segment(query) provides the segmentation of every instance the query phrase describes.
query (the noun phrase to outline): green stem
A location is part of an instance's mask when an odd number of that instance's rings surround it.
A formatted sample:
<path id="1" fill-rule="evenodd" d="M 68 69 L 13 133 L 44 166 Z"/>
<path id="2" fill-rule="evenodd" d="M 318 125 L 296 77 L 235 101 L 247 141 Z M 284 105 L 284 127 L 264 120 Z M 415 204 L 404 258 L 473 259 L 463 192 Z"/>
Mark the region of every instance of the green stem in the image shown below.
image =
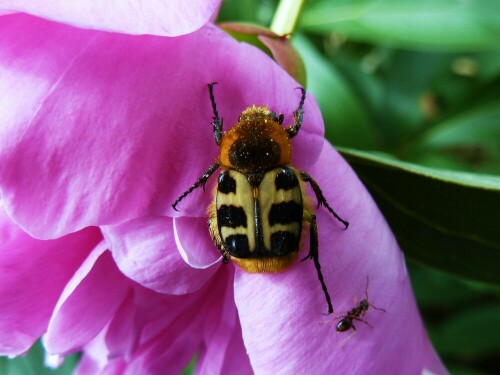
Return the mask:
<path id="1" fill-rule="evenodd" d="M 271 24 L 270 29 L 274 32 L 279 35 L 284 35 L 289 34 L 293 32 L 297 22 L 304 0 L 281 0 L 276 11 Z"/>

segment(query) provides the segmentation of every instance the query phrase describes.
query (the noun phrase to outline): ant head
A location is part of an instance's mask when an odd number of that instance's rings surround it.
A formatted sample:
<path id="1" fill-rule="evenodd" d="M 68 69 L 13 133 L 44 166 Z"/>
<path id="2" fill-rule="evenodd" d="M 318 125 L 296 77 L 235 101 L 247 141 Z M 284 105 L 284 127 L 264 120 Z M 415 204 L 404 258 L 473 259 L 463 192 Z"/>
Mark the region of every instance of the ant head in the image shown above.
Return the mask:
<path id="1" fill-rule="evenodd" d="M 370 305 L 367 299 L 363 299 L 365 300 L 360 301 L 358 306 L 364 311 L 367 311 Z"/>

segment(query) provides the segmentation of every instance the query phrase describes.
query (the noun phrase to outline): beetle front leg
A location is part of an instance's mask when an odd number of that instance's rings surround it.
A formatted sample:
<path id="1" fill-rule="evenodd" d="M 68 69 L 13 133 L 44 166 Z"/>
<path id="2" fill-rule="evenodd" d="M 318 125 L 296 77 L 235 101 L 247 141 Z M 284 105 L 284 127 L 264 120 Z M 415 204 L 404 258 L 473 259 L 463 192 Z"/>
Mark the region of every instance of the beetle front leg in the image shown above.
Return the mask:
<path id="1" fill-rule="evenodd" d="M 308 174 L 306 172 L 300 171 L 300 175 L 303 181 L 310 183 L 311 186 L 316 196 L 318 203 L 318 207 L 322 205 L 339 221 L 344 224 L 345 228 L 343 229 L 347 229 L 349 225 L 349 222 L 341 218 L 330 206 L 323 195 L 321 189 L 315 180 Z"/>
<path id="2" fill-rule="evenodd" d="M 175 200 L 172 206 L 175 211 L 179 211 L 176 208 L 177 204 L 195 189 L 201 186 L 204 188 L 205 184 L 210 176 L 218 169 L 220 165 L 219 162 L 216 162 L 210 166 L 206 171 L 191 187 Z"/>
<path id="3" fill-rule="evenodd" d="M 329 293 L 321 271 L 321 267 L 319 262 L 318 241 L 318 230 L 316 220 L 316 216 L 312 215 L 310 227 L 310 247 L 309 254 L 300 261 L 304 261 L 308 259 L 313 259 L 314 263 L 317 273 L 317 275 L 322 287 L 328 307 L 328 315 L 334 312 Z"/>

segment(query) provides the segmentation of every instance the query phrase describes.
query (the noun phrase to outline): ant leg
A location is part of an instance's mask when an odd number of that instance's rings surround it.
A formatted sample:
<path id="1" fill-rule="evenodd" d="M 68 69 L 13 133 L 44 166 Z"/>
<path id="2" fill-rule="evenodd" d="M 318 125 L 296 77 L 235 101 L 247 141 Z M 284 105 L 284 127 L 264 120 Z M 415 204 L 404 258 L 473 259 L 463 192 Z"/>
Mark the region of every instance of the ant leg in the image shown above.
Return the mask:
<path id="1" fill-rule="evenodd" d="M 293 138 L 297 134 L 300 129 L 302 125 L 303 119 L 303 113 L 304 115 L 303 106 L 305 101 L 306 95 L 306 90 L 301 87 L 296 88 L 301 91 L 301 99 L 298 106 L 297 110 L 293 112 L 294 118 L 294 123 L 293 125 L 286 128 L 287 133 L 289 137 L 289 138 Z"/>
<path id="2" fill-rule="evenodd" d="M 215 98 L 213 92 L 213 86 L 217 84 L 218 84 L 218 82 L 215 82 L 208 84 L 208 88 L 211 102 L 213 111 L 213 115 L 212 124 L 214 132 L 214 137 L 217 145 L 219 145 L 222 137 L 223 119 L 218 117 L 220 116 L 219 115 L 216 106 Z"/>
<path id="3" fill-rule="evenodd" d="M 321 271 L 321 267 L 319 262 L 318 243 L 318 230 L 316 220 L 316 216 L 312 215 L 310 227 L 310 247 L 309 254 L 301 260 L 312 259 L 314 263 L 317 273 L 317 275 L 322 287 L 328 307 L 328 315 L 334 312 L 329 293 Z"/>
<path id="4" fill-rule="evenodd" d="M 346 313 L 342 313 L 336 316 L 331 319 L 325 320 L 323 321 L 319 321 L 318 324 L 325 324 L 340 320 L 347 317 Z"/>
<path id="5" fill-rule="evenodd" d="M 386 312 L 386 310 L 382 308 L 377 307 L 370 303 L 369 306 L 370 306 L 375 309 L 379 311 Z"/>
<path id="6" fill-rule="evenodd" d="M 350 223 L 341 218 L 330 206 L 323 195 L 321 189 L 315 180 L 308 174 L 306 172 L 300 171 L 300 175 L 303 181 L 310 183 L 311 186 L 315 194 L 318 201 L 318 207 L 322 205 L 339 221 L 344 224 L 345 228 L 343 229 L 347 229 Z"/>
<path id="7" fill-rule="evenodd" d="M 369 301 L 368 296 L 368 287 L 369 279 L 367 275 L 367 281 L 365 295 L 366 293 L 366 301 Z M 375 309 L 381 311 L 385 312 L 385 309 L 377 307 L 370 303 L 369 302 L 369 306 L 370 306 Z"/>
<path id="8" fill-rule="evenodd" d="M 357 333 L 356 329 L 354 325 L 352 325 L 353 331 L 351 334 L 340 343 L 339 348 L 342 349 L 343 347 L 347 342 L 349 340 Z"/>
<path id="9" fill-rule="evenodd" d="M 219 162 L 215 162 L 214 164 L 210 165 L 210 166 L 206 171 L 191 187 L 175 200 L 172 206 L 175 211 L 179 211 L 176 208 L 177 204 L 195 189 L 201 186 L 204 188 L 205 184 L 210 176 L 220 167 Z"/>
<path id="10" fill-rule="evenodd" d="M 352 317 L 353 319 L 364 323 L 370 327 L 373 328 L 373 326 L 371 325 L 366 321 L 365 320 L 358 317 Z M 354 324 L 353 327 L 354 329 Z"/>

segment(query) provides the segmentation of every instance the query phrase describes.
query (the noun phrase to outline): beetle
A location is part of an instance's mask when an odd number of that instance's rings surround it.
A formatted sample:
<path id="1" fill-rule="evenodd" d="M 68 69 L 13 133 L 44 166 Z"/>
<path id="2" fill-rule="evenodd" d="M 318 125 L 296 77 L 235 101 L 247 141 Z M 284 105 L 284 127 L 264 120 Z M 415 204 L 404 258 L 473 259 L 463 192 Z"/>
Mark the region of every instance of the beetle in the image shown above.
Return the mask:
<path id="1" fill-rule="evenodd" d="M 310 228 L 310 246 L 308 255 L 301 260 L 312 259 L 327 302 L 329 315 L 333 312 L 331 299 L 321 271 L 318 252 L 318 229 L 315 215 L 306 193 L 305 183 L 309 183 L 317 198 L 318 207 L 322 205 L 347 229 L 349 223 L 343 219 L 330 207 L 317 183 L 308 173 L 299 170 L 290 165 L 292 151 L 290 139 L 297 135 L 302 125 L 304 112 L 303 107 L 306 97 L 306 91 L 300 86 L 301 96 L 298 108 L 293 112 L 294 124 L 283 128 L 284 115 L 270 111 L 266 106 L 250 106 L 241 113 L 237 122 L 228 132 L 223 132 L 223 119 L 219 117 L 214 94 L 214 87 L 218 82 L 207 84 L 213 113 L 212 124 L 215 141 L 219 148 L 219 157 L 190 188 L 178 197 L 172 205 L 175 211 L 179 202 L 197 188 L 204 187 L 209 178 L 217 169 L 222 168 L 213 192 L 213 199 L 208 209 L 208 225 L 211 238 L 222 255 L 222 261 L 227 264 L 230 259 L 243 270 L 250 273 L 276 273 L 286 270 L 296 261 L 301 244 L 302 232 Z"/>

